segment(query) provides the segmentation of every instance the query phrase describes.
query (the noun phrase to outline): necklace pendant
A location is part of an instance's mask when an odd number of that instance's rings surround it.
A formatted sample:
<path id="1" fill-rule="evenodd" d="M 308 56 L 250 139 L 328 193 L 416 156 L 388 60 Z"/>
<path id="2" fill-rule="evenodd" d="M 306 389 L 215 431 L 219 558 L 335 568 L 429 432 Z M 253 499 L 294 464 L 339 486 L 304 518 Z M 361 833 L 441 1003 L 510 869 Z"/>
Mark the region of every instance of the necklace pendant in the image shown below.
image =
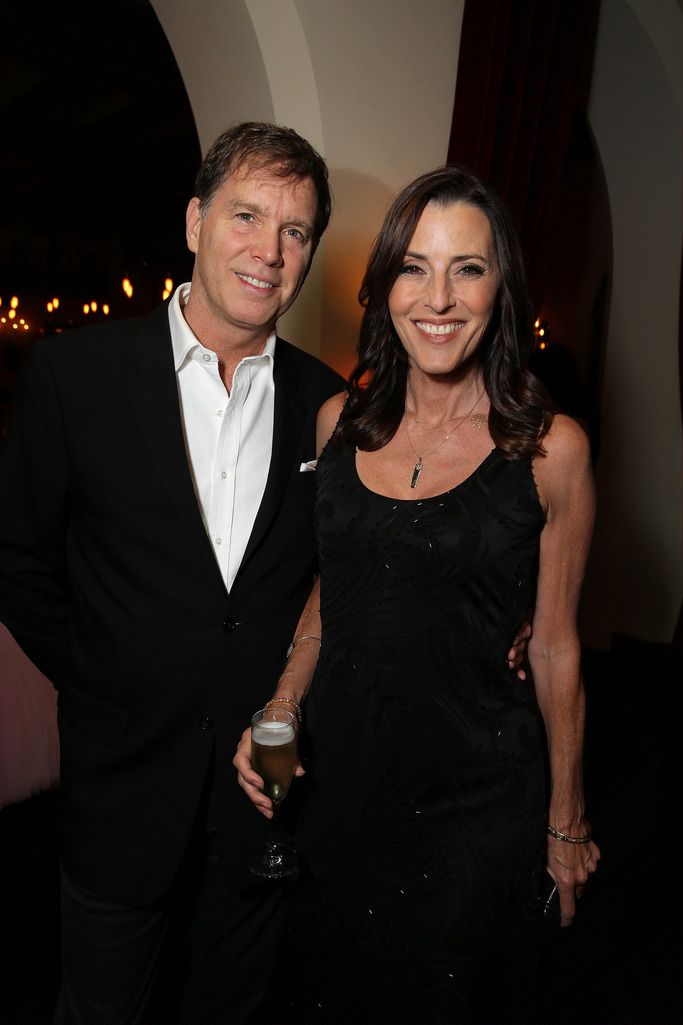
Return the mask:
<path id="1" fill-rule="evenodd" d="M 410 487 L 413 489 L 415 488 L 419 480 L 423 467 L 422 461 L 418 458 L 413 470 Z"/>

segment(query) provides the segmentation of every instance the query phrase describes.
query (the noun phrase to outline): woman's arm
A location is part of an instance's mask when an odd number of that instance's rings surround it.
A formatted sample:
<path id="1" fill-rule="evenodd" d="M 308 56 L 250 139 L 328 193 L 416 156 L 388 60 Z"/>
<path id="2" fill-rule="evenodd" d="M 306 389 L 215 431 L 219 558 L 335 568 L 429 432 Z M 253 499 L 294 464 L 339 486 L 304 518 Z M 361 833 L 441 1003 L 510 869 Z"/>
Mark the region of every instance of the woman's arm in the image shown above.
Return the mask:
<path id="1" fill-rule="evenodd" d="M 544 441 L 546 456 L 534 459 L 534 469 L 539 495 L 548 515 L 541 537 L 537 600 L 528 654 L 547 735 L 551 776 L 551 791 L 548 824 L 568 837 L 582 838 L 590 832 L 585 816 L 582 776 L 582 761 L 585 703 L 580 670 L 580 646 L 576 625 L 577 610 L 593 526 L 595 501 L 588 440 L 583 430 L 570 418 L 558 415 Z M 547 868 L 558 884 L 563 926 L 572 923 L 576 899 L 601 856 L 595 843 L 573 843 L 548 835 Z"/>
<path id="2" fill-rule="evenodd" d="M 276 700 L 295 714 L 300 714 L 300 709 L 311 683 L 317 664 L 321 639 L 320 602 L 320 586 L 317 578 L 297 626 L 285 667 L 278 681 L 272 700 Z M 253 769 L 251 763 L 251 731 L 248 727 L 241 737 L 233 762 L 238 774 L 238 782 L 258 810 L 268 818 L 272 817 L 272 802 L 263 792 L 263 780 Z M 318 457 L 334 430 L 347 394 L 341 393 L 326 401 L 319 411 L 316 428 L 316 453 Z M 305 772 L 299 763 L 294 773 L 300 777 Z"/>

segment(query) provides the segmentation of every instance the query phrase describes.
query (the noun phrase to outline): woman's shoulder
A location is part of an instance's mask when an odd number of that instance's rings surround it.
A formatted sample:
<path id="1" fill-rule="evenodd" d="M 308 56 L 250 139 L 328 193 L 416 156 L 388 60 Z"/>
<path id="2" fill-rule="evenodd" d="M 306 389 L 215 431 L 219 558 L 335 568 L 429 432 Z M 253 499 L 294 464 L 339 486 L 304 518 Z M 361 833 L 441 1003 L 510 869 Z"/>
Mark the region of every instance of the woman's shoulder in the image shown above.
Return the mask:
<path id="1" fill-rule="evenodd" d="M 348 395 L 347 391 L 342 391 L 328 399 L 320 408 L 317 418 L 317 423 L 316 434 L 318 455 L 320 453 L 333 433 L 335 429 Z"/>
<path id="2" fill-rule="evenodd" d="M 587 433 L 575 420 L 564 414 L 555 414 L 550 428 L 542 439 L 543 455 L 535 456 L 533 460 L 533 472 L 542 500 L 546 505 L 553 500 L 578 488 L 591 487 L 590 482 L 592 478 L 590 445 Z"/>
<path id="3" fill-rule="evenodd" d="M 558 413 L 553 416 L 551 425 L 547 433 L 543 436 L 542 442 L 545 455 L 539 462 L 545 462 L 549 465 L 567 467 L 573 465 L 581 465 L 590 461 L 590 445 L 588 436 L 585 430 L 576 420 L 565 414 Z"/>

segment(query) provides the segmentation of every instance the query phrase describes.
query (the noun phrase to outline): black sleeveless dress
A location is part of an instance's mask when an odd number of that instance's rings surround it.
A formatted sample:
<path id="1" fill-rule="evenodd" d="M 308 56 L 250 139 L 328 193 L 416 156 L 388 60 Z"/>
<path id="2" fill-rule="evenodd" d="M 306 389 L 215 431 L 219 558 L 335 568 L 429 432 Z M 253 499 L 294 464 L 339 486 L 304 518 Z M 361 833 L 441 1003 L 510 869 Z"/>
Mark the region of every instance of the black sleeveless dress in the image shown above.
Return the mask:
<path id="1" fill-rule="evenodd" d="M 316 518 L 321 574 L 322 643 L 319 666 L 305 706 L 307 769 L 298 845 L 309 871 L 295 904 L 290 940 L 302 984 L 293 1018 L 308 1025 L 315 1022 L 408 1025 L 522 1019 L 536 964 L 535 884 L 545 848 L 545 735 L 531 686 L 520 682 L 505 662 L 511 640 L 534 602 L 540 535 L 544 520 L 529 460 L 509 460 L 495 448 L 465 482 L 434 498 L 397 500 L 368 491 L 357 476 L 354 450 L 328 446 L 318 463 Z"/>

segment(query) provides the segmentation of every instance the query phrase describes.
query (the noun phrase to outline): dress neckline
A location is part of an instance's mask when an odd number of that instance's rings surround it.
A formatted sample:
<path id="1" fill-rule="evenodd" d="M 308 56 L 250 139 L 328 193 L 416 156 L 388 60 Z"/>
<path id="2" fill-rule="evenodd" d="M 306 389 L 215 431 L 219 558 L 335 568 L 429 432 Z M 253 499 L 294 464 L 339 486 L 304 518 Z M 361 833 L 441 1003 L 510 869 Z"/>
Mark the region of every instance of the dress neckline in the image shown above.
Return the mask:
<path id="1" fill-rule="evenodd" d="M 470 474 L 461 481 L 439 494 L 423 497 L 416 496 L 412 498 L 401 498 L 385 495 L 372 489 L 365 484 L 358 471 L 356 460 L 357 448 L 353 448 L 353 466 L 356 480 L 364 491 L 378 498 L 397 503 L 421 503 L 434 501 L 445 497 L 457 491 L 469 482 L 473 480 L 499 450 L 494 446 L 479 464 L 474 468 Z"/>

